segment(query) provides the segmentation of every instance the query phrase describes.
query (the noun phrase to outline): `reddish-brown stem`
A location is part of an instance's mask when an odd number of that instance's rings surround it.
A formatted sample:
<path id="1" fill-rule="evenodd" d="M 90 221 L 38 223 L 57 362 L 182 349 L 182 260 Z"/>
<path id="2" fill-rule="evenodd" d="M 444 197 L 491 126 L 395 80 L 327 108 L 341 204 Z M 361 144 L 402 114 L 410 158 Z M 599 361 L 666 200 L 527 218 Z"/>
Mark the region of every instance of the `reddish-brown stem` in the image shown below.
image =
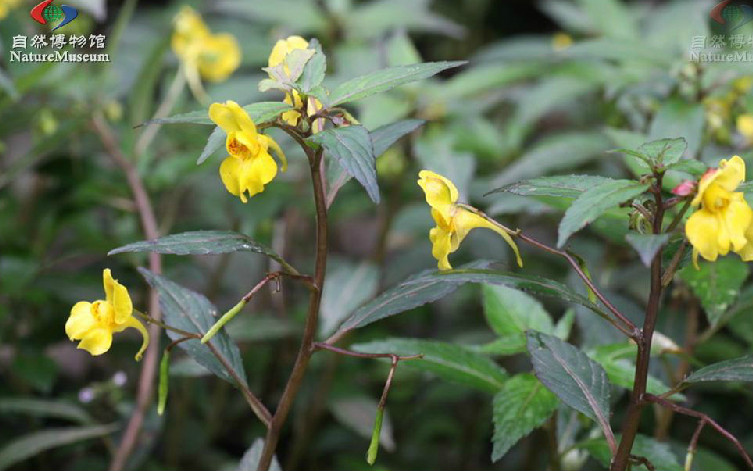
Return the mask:
<path id="1" fill-rule="evenodd" d="M 625 420 L 623 425 L 621 440 L 610 467 L 610 471 L 625 471 L 629 465 L 633 444 L 640 425 L 642 411 L 645 404 L 644 399 L 646 392 L 652 340 L 658 315 L 663 287 L 662 282 L 662 250 L 660 249 L 654 256 L 651 266 L 651 286 L 643 328 L 639 333 L 636 343 L 638 348 L 633 388 Z M 664 215 L 664 207 L 661 188 L 661 175 L 657 175 L 657 181 L 651 190 L 654 195 L 656 208 L 652 223 L 654 234 L 661 234 Z"/>
<path id="2" fill-rule="evenodd" d="M 402 358 L 396 355 L 390 355 L 392 360 L 391 361 L 391 367 L 384 387 L 383 392 L 378 405 L 378 410 L 384 410 L 386 403 L 387 398 L 389 393 L 395 372 L 399 362 L 403 359 L 408 359 L 408 357 Z M 418 358 L 417 356 L 412 358 Z"/>
<path id="3" fill-rule="evenodd" d="M 318 288 L 311 292 L 302 341 L 294 366 L 268 430 L 258 468 L 262 471 L 267 471 L 274 455 L 282 428 L 303 381 L 306 369 L 312 354 L 312 347 L 318 325 L 318 319 L 323 285 L 326 271 L 327 251 L 327 236 L 328 232 L 326 198 L 323 185 L 320 162 L 322 154 L 320 150 L 315 153 L 309 149 L 295 130 L 285 130 L 297 141 L 302 142 L 302 146 L 309 159 L 316 211 L 316 247 L 314 285 Z"/>
<path id="4" fill-rule="evenodd" d="M 652 394 L 645 394 L 645 401 L 655 403 L 667 408 L 677 413 L 696 418 L 715 429 L 720 434 L 734 445 L 740 453 L 749 468 L 753 470 L 753 461 L 737 438 L 730 432 L 725 429 L 710 417 L 703 413 L 679 405 L 673 402 Z M 699 426 L 690 444 L 694 441 L 697 445 L 698 437 L 695 435 L 700 435 L 700 431 L 701 427 Z"/>
<path id="5" fill-rule="evenodd" d="M 410 360 L 421 359 L 425 356 L 421 354 L 406 356 L 400 356 L 395 354 L 387 353 L 379 354 L 381 353 L 362 353 L 340 348 L 326 343 L 317 342 L 317 343 L 312 344 L 312 351 L 321 350 L 327 350 L 341 355 L 359 358 L 366 358 L 373 359 L 388 358 L 399 361 L 405 361 Z"/>
<path id="6" fill-rule="evenodd" d="M 152 324 L 149 328 L 149 334 L 153 340 L 147 349 L 142 365 L 139 381 L 136 408 L 129 421 L 119 446 L 109 466 L 109 471 L 119 471 L 123 469 L 135 445 L 143 423 L 145 412 L 151 401 L 154 380 L 159 352 L 159 337 L 160 329 L 158 325 Z M 134 200 L 141 222 L 144 234 L 147 239 L 155 239 L 159 237 L 156 219 L 151 202 L 138 172 L 130 160 L 124 155 L 119 146 L 112 130 L 100 114 L 96 114 L 93 118 L 92 122 L 94 129 L 107 152 L 124 173 L 133 196 Z M 159 320 L 161 316 L 157 292 L 150 288 L 149 305 L 149 311 L 155 320 Z M 149 266 L 151 271 L 156 274 L 161 274 L 161 258 L 159 254 L 154 252 L 149 254 Z"/>
<path id="7" fill-rule="evenodd" d="M 545 251 L 565 258 L 588 288 L 617 319 L 606 319 L 627 336 L 635 340 L 638 338 L 640 332 L 633 322 L 625 316 L 601 293 L 581 267 L 577 260 L 568 252 L 556 249 L 534 239 L 522 232 L 518 232 L 517 237 L 533 246 Z"/>

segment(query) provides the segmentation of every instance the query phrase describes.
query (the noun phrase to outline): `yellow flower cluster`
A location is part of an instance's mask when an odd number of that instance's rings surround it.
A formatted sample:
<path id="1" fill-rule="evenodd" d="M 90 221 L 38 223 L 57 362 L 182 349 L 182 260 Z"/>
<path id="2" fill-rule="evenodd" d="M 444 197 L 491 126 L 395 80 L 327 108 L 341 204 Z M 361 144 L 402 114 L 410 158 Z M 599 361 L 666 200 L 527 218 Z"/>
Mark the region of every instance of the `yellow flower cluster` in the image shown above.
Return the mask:
<path id="1" fill-rule="evenodd" d="M 693 207 L 701 207 L 687 220 L 685 228 L 686 235 L 693 248 L 694 263 L 697 267 L 697 258 L 699 254 L 706 260 L 715 261 L 719 255 L 725 256 L 731 251 L 735 252 L 745 261 L 753 261 L 753 211 L 744 198 L 742 192 L 734 192 L 745 179 L 745 163 L 738 155 L 728 160 L 721 160 L 718 169 L 711 169 L 701 178 L 696 195 L 692 202 Z"/>
<path id="2" fill-rule="evenodd" d="M 418 185 L 423 189 L 427 202 L 431 208 L 431 213 L 436 225 L 428 234 L 433 245 L 432 254 L 438 261 L 438 269 L 443 270 L 448 270 L 452 268 L 448 259 L 449 254 L 455 252 L 469 232 L 475 228 L 484 228 L 491 229 L 502 237 L 513 250 L 516 256 L 518 265 L 522 267 L 522 261 L 517 246 L 511 237 L 512 231 L 491 220 L 477 210 L 457 203 L 458 197 L 458 190 L 449 179 L 428 170 L 422 170 L 419 174 Z"/>
<path id="3" fill-rule="evenodd" d="M 174 23 L 175 27 L 171 42 L 173 50 L 182 61 L 189 84 L 197 92 L 202 95 L 199 77 L 215 82 L 223 81 L 237 69 L 241 60 L 241 50 L 234 36 L 228 33 L 213 34 L 206 25 L 199 14 L 189 6 L 183 6 L 175 18 Z"/>
<path id="4" fill-rule="evenodd" d="M 268 65 L 270 68 L 282 65 L 286 74 L 290 75 L 290 70 L 285 63 L 288 54 L 297 49 L 308 49 L 309 43 L 304 38 L 294 35 L 282 40 L 278 40 L 272 50 L 268 59 Z M 283 119 L 288 124 L 292 126 L 297 126 L 301 117 L 301 111 L 304 105 L 301 96 L 297 91 L 293 90 L 292 93 L 287 93 L 283 101 L 296 109 L 281 114 Z M 322 102 L 312 97 L 307 100 L 306 109 L 308 115 L 312 116 L 323 108 Z M 313 127 L 312 132 L 317 133 L 323 129 L 323 120 L 317 120 Z"/>
<path id="5" fill-rule="evenodd" d="M 220 176 L 228 191 L 232 194 L 240 197 L 243 202 L 247 202 L 246 191 L 250 197 L 263 191 L 265 185 L 273 180 L 277 173 L 277 164 L 269 153 L 270 149 L 276 153 L 282 162 L 284 172 L 287 164 L 285 156 L 278 144 L 268 136 L 258 133 L 255 125 L 248 114 L 233 100 L 225 103 L 213 103 L 209 109 L 209 118 L 226 132 L 226 148 L 229 154 L 220 167 Z"/>
<path id="6" fill-rule="evenodd" d="M 65 331 L 71 341 L 80 340 L 78 348 L 85 350 L 95 356 L 100 355 L 108 351 L 111 347 L 113 334 L 120 332 L 130 327 L 138 329 L 143 337 L 143 343 L 136 355 L 136 360 L 140 360 L 149 343 L 149 336 L 145 327 L 133 317 L 133 305 L 127 289 L 113 278 L 109 269 L 105 269 L 103 273 L 105 300 L 98 300 L 92 303 L 83 301 L 75 304 L 65 325 Z"/>

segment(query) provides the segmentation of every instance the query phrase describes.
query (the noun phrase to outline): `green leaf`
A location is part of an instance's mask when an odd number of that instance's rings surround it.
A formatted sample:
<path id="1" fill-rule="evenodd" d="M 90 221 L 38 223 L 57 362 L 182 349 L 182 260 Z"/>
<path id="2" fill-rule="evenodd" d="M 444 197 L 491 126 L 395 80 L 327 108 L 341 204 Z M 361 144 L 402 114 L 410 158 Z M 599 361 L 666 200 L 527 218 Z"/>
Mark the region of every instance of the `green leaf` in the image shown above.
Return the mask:
<path id="1" fill-rule="evenodd" d="M 660 164 L 669 165 L 676 163 L 682 158 L 688 147 L 687 141 L 683 138 L 666 138 L 647 143 L 643 145 L 638 149 L 638 153 L 646 156 L 653 161 Z"/>
<path id="2" fill-rule="evenodd" d="M 163 277 L 143 268 L 139 268 L 140 273 L 158 294 L 160 306 L 164 314 L 165 322 L 169 326 L 203 336 L 216 322 L 218 312 L 215 306 L 204 296 L 183 287 Z M 215 356 L 207 345 L 202 345 L 199 339 L 193 339 L 179 343 L 179 347 L 183 350 L 200 364 L 231 384 L 235 384 L 235 381 L 223 362 L 230 368 L 241 381 L 246 385 L 246 377 L 239 349 L 232 341 L 225 331 L 221 330 L 209 341 L 223 361 L 222 362 Z M 179 340 L 183 335 L 167 330 L 167 335 L 173 340 Z"/>
<path id="3" fill-rule="evenodd" d="M 575 200 L 566 212 L 559 226 L 558 247 L 562 247 L 570 236 L 595 220 L 606 211 L 640 195 L 648 189 L 649 185 L 629 180 L 615 180 L 606 182 L 588 190 Z"/>
<path id="4" fill-rule="evenodd" d="M 579 197 L 583 193 L 589 189 L 612 180 L 606 177 L 586 175 L 570 175 L 566 176 L 541 177 L 515 183 L 498 188 L 486 194 L 506 192 L 522 196 L 547 196 L 561 198 L 569 198 L 574 199 Z"/>
<path id="5" fill-rule="evenodd" d="M 528 350 L 531 355 L 536 377 L 564 403 L 596 421 L 606 436 L 613 435 L 609 422 L 610 410 L 609 400 L 610 384 L 603 368 L 579 349 L 555 337 L 529 330 L 528 335 Z"/>
<path id="6" fill-rule="evenodd" d="M 528 374 L 521 374 L 513 377 L 506 381 L 499 392 L 495 396 L 493 402 L 493 421 L 494 425 L 492 461 L 496 462 L 504 456 L 510 448 L 536 428 L 544 424 L 557 409 L 559 402 L 556 397 L 537 380 L 535 376 Z"/>
<path id="7" fill-rule="evenodd" d="M 684 471 L 684 468 L 678 464 L 676 457 L 668 444 L 658 442 L 652 438 L 639 434 L 635 438 L 631 454 L 647 458 L 656 470 L 665 471 Z M 596 438 L 580 444 L 579 443 L 578 448 L 586 450 L 603 466 L 608 469 L 610 467 L 612 456 L 611 452 L 604 438 Z M 648 471 L 644 464 L 633 464 L 631 469 L 634 471 Z"/>
<path id="8" fill-rule="evenodd" d="M 710 324 L 714 326 L 720 321 L 725 311 L 733 304 L 739 293 L 742 286 L 748 275 L 748 269 L 747 264 L 735 257 L 723 257 L 714 262 L 705 262 L 700 264 L 698 269 L 691 265 L 687 266 L 679 272 L 679 277 L 688 284 L 693 292 L 700 300 Z"/>
<path id="9" fill-rule="evenodd" d="M 226 231 L 194 231 L 170 235 L 154 240 L 142 241 L 130 244 L 111 250 L 108 255 L 130 252 L 154 252 L 163 254 L 184 255 L 209 255 L 231 253 L 241 251 L 258 253 L 266 256 L 276 261 L 292 273 L 298 273 L 273 250 L 254 241 L 244 234 Z"/>
<path id="10" fill-rule="evenodd" d="M 99 425 L 95 426 L 62 428 L 52 428 L 19 437 L 8 442 L 0 450 L 0 470 L 4 470 L 24 460 L 32 457 L 50 449 L 90 439 L 108 435 L 118 430 L 117 425 Z"/>
<path id="11" fill-rule="evenodd" d="M 575 310 L 569 308 L 562 317 L 556 324 L 554 328 L 552 333 L 557 337 L 563 340 L 567 340 L 571 334 L 575 319 Z"/>
<path id="12" fill-rule="evenodd" d="M 635 367 L 634 362 L 626 359 L 614 358 L 607 356 L 592 355 L 592 358 L 600 364 L 604 369 L 610 382 L 615 385 L 619 386 L 628 390 L 632 390 L 634 385 Z M 647 392 L 657 395 L 662 395 L 671 389 L 660 380 L 649 374 L 647 382 Z M 675 395 L 671 399 L 681 399 L 682 395 Z"/>
<path id="13" fill-rule="evenodd" d="M 244 108 L 256 125 L 275 120 L 281 114 L 292 109 L 291 105 L 281 102 L 259 102 L 242 107 Z M 209 119 L 208 110 L 199 110 L 197 111 L 181 114 L 166 118 L 155 119 L 145 122 L 141 126 L 152 124 L 191 124 L 212 125 L 216 124 Z"/>
<path id="14" fill-rule="evenodd" d="M 693 176 L 699 177 L 703 175 L 707 169 L 707 166 L 703 163 L 697 160 L 689 159 L 684 159 L 677 162 L 667 166 L 667 169 L 670 170 L 687 173 Z"/>
<path id="15" fill-rule="evenodd" d="M 377 158 L 380 156 L 399 139 L 408 133 L 412 132 L 425 123 L 425 120 L 409 119 L 382 126 L 370 132 L 370 135 L 374 150 L 374 154 Z"/>
<path id="16" fill-rule="evenodd" d="M 740 358 L 724 361 L 707 366 L 694 372 L 682 382 L 688 384 L 713 381 L 740 381 L 749 382 L 753 381 L 753 355 L 748 355 Z"/>
<path id="17" fill-rule="evenodd" d="M 508 335 L 521 334 L 529 330 L 537 330 L 551 335 L 553 328 L 553 324 L 549 315 L 538 301 L 518 290 L 504 286 L 485 285 L 483 289 L 484 301 L 484 310 L 487 322 L 495 333 L 503 337 Z"/>
<path id="18" fill-rule="evenodd" d="M 336 87 L 330 94 L 330 105 L 334 106 L 362 99 L 372 95 L 384 92 L 401 85 L 428 78 L 444 70 L 460 66 L 467 62 L 461 61 L 448 62 L 447 61 L 400 66 L 383 69 L 345 82 Z"/>
<path id="19" fill-rule="evenodd" d="M 412 309 L 441 298 L 455 291 L 462 281 L 456 282 L 446 279 L 437 279 L 437 270 L 426 270 L 410 277 L 398 285 L 386 291 L 374 299 L 355 310 L 342 324 L 335 335 L 339 336 L 350 330 L 362 327 L 387 317 Z M 465 267 L 472 268 L 489 266 L 489 262 L 481 261 L 465 265 L 461 269 Z"/>
<path id="20" fill-rule="evenodd" d="M 379 190 L 376 173 L 376 167 L 374 151 L 371 139 L 367 130 L 361 126 L 347 126 L 327 130 L 314 135 L 309 140 L 324 147 L 327 153 L 327 157 L 334 157 L 345 171 L 361 183 L 374 203 L 380 203 Z"/>
<path id="21" fill-rule="evenodd" d="M 264 439 L 260 438 L 257 438 L 249 449 L 244 454 L 239 464 L 238 471 L 258 471 L 258 466 L 264 446 Z M 268 470 L 273 471 L 283 471 L 275 455 Z"/>
<path id="22" fill-rule="evenodd" d="M 459 269 L 455 270 L 435 272 L 434 276 L 427 276 L 437 280 L 456 283 L 480 283 L 502 285 L 541 295 L 553 297 L 563 301 L 579 304 L 592 310 L 602 316 L 608 316 L 601 308 L 593 303 L 587 298 L 573 291 L 561 283 L 541 277 L 528 275 L 518 275 L 506 272 L 491 270 L 467 269 Z M 413 282 L 407 281 L 408 286 Z"/>
<path id="23" fill-rule="evenodd" d="M 69 420 L 83 424 L 91 424 L 93 421 L 87 411 L 75 404 L 59 400 L 26 399 L 20 398 L 2 398 L 0 401 L 0 414 L 14 414 L 14 413 L 38 417 L 50 417 Z"/>
<path id="24" fill-rule="evenodd" d="M 663 246 L 665 246 L 669 239 L 670 235 L 668 234 L 642 234 L 631 232 L 626 237 L 627 242 L 637 251 L 642 261 L 645 266 L 650 266 L 654 257 Z"/>
<path id="25" fill-rule="evenodd" d="M 200 156 L 197 160 L 197 165 L 201 164 L 209 158 L 212 154 L 225 145 L 226 139 L 226 133 L 218 125 L 212 132 L 209 137 L 207 143 Z"/>
<path id="26" fill-rule="evenodd" d="M 304 94 L 308 94 L 322 83 L 324 79 L 327 65 L 326 56 L 322 50 L 321 46 L 316 38 L 312 38 L 309 44 L 308 48 L 313 49 L 315 53 L 306 64 L 303 70 L 300 80 L 301 90 Z"/>
<path id="27" fill-rule="evenodd" d="M 493 361 L 487 357 L 462 346 L 454 344 L 429 340 L 392 338 L 384 340 L 354 345 L 353 349 L 360 352 L 381 354 L 388 353 L 404 356 L 423 354 L 424 358 L 420 360 L 405 361 L 404 365 L 424 370 L 429 371 L 446 380 L 451 381 L 484 391 L 493 392 L 499 391 L 508 377 L 505 371 Z"/>

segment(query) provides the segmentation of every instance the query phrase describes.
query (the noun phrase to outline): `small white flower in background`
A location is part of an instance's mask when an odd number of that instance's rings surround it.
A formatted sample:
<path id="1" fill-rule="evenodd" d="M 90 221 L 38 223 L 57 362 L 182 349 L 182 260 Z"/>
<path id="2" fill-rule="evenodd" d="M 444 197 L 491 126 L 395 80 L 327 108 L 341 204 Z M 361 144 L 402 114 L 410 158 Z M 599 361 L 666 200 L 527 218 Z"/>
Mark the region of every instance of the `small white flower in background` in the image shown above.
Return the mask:
<path id="1" fill-rule="evenodd" d="M 111 381 L 117 386 L 123 386 L 125 385 L 127 381 L 127 377 L 126 373 L 122 371 L 117 371 L 113 376 Z"/>
<path id="2" fill-rule="evenodd" d="M 86 387 L 88 388 L 84 388 L 79 391 L 78 398 L 81 403 L 89 403 L 93 400 L 95 395 L 93 390 L 94 389 Z"/>

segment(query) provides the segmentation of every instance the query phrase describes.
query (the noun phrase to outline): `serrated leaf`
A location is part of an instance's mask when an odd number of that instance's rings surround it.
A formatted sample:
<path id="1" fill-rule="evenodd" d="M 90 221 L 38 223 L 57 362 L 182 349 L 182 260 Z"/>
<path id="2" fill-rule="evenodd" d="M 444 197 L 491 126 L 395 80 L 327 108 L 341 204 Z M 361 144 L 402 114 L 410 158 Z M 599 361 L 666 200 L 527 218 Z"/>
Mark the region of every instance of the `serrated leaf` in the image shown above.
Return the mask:
<path id="1" fill-rule="evenodd" d="M 630 232 L 626 237 L 627 242 L 637 251 L 642 261 L 645 266 L 650 266 L 653 259 L 656 254 L 668 242 L 670 235 L 668 234 L 641 234 Z"/>
<path id="2" fill-rule="evenodd" d="M 321 46 L 316 38 L 312 38 L 309 44 L 308 48 L 314 50 L 315 54 L 310 58 L 303 69 L 300 80 L 301 90 L 306 95 L 320 85 L 324 79 L 327 65 L 326 56 L 322 50 Z"/>
<path id="3" fill-rule="evenodd" d="M 291 82 L 296 82 L 301 76 L 305 67 L 309 61 L 315 54 L 316 51 L 312 49 L 307 48 L 305 49 L 294 49 L 287 54 L 286 55 L 284 61 L 285 65 L 287 65 L 289 72 L 286 78 Z"/>
<path id="4" fill-rule="evenodd" d="M 249 449 L 244 454 L 239 464 L 238 471 L 258 471 L 258 466 L 264 447 L 264 439 L 260 438 L 257 438 Z M 283 471 L 275 455 L 270 465 L 269 471 Z"/>
<path id="5" fill-rule="evenodd" d="M 493 421 L 494 425 L 492 461 L 496 462 L 504 456 L 510 448 L 536 428 L 544 424 L 557 409 L 559 402 L 556 397 L 537 380 L 535 376 L 528 374 L 521 374 L 513 377 L 506 381 L 502 388 L 495 396 L 493 402 Z"/>
<path id="6" fill-rule="evenodd" d="M 0 401 L 0 414 L 20 414 L 38 417 L 51 417 L 69 420 L 83 424 L 89 424 L 93 422 L 92 418 L 87 411 L 75 404 L 60 400 L 25 399 L 23 398 L 2 398 Z"/>
<path id="7" fill-rule="evenodd" d="M 8 442 L 0 450 L 0 470 L 4 470 L 26 459 L 50 449 L 90 439 L 108 435 L 118 430 L 117 425 L 99 425 L 95 426 L 63 428 L 52 428 L 36 432 L 16 438 Z"/>
<path id="8" fill-rule="evenodd" d="M 457 282 L 436 278 L 437 270 L 427 270 L 412 276 L 355 310 L 342 324 L 335 335 L 339 336 L 350 330 L 362 327 L 387 317 L 412 309 L 441 298 L 453 292 L 462 282 Z M 475 268 L 488 266 L 489 262 L 479 261 L 459 267 Z"/>
<path id="9" fill-rule="evenodd" d="M 688 143 L 683 137 L 678 138 L 669 138 L 661 139 L 644 144 L 636 150 L 637 152 L 660 164 L 669 165 L 676 163 L 682 158 L 688 147 Z"/>
<path id="10" fill-rule="evenodd" d="M 281 114 L 292 109 L 291 105 L 281 102 L 259 102 L 242 107 L 244 108 L 256 125 L 275 120 Z M 141 126 L 152 124 L 191 124 L 212 125 L 216 124 L 209 119 L 208 110 L 200 110 L 176 115 L 170 117 L 151 120 L 141 124 Z"/>
<path id="11" fill-rule="evenodd" d="M 671 450 L 669 445 L 665 443 L 660 443 L 652 438 L 639 434 L 637 434 L 630 454 L 645 457 L 654 466 L 656 470 L 665 471 L 684 471 L 684 468 L 677 462 L 677 458 Z M 606 468 L 610 467 L 612 459 L 612 454 L 604 438 L 597 438 L 579 444 L 577 448 L 589 451 L 590 455 L 594 458 Z M 632 465 L 632 470 L 637 471 L 648 471 L 645 465 L 637 463 Z M 619 439 L 619 435 L 615 438 Z"/>
<path id="12" fill-rule="evenodd" d="M 219 149 L 222 148 L 226 141 L 226 133 L 218 125 L 212 132 L 209 137 L 205 146 L 200 156 L 197 160 L 197 165 L 201 164 L 205 161 L 215 152 Z"/>
<path id="13" fill-rule="evenodd" d="M 570 175 L 566 176 L 541 177 L 515 183 L 498 188 L 486 194 L 506 192 L 522 196 L 548 196 L 560 198 L 576 198 L 586 191 L 594 187 L 613 180 L 606 177 L 586 175 Z"/>
<path id="14" fill-rule="evenodd" d="M 347 126 L 327 130 L 314 135 L 309 140 L 324 147 L 328 157 L 335 158 L 342 168 L 350 175 L 360 182 L 374 203 L 380 203 L 379 190 L 376 173 L 376 165 L 373 146 L 368 131 L 363 126 Z"/>
<path id="15" fill-rule="evenodd" d="M 740 358 L 724 361 L 707 366 L 694 372 L 682 382 L 688 384 L 701 382 L 718 381 L 738 381 L 749 382 L 753 381 L 753 355 L 748 355 Z"/>
<path id="16" fill-rule="evenodd" d="M 551 335 L 553 329 L 553 324 L 549 315 L 538 301 L 518 290 L 504 286 L 497 286 L 483 285 L 484 312 L 487 322 L 495 333 L 503 337 L 508 335 L 521 334 L 529 330 L 537 330 Z"/>
<path id="17" fill-rule="evenodd" d="M 705 262 L 700 264 L 698 269 L 691 265 L 687 266 L 679 272 L 679 277 L 688 284 L 693 292 L 699 299 L 705 311 L 710 324 L 715 325 L 720 321 L 725 311 L 733 304 L 739 293 L 742 286 L 748 275 L 748 265 L 735 257 L 723 257 L 714 262 Z"/>
<path id="18" fill-rule="evenodd" d="M 204 335 L 216 323 L 218 311 L 214 305 L 204 296 L 181 286 L 163 277 L 143 268 L 138 268 L 140 273 L 158 294 L 160 307 L 164 315 L 165 323 L 169 326 L 189 332 Z M 236 383 L 232 376 L 223 364 L 212 352 L 208 346 L 200 343 L 200 339 L 193 339 L 179 343 L 179 347 L 198 362 L 216 375 L 232 384 Z M 245 385 L 247 380 L 239 350 L 224 330 L 220 330 L 209 342 L 216 350 L 218 354 L 232 371 Z M 167 330 L 167 334 L 170 339 L 175 340 L 182 338 L 180 334 Z"/>
<path id="19" fill-rule="evenodd" d="M 154 252 L 163 254 L 184 255 L 209 255 L 231 253 L 241 251 L 258 253 L 266 256 L 276 261 L 292 273 L 298 273 L 275 252 L 271 249 L 254 241 L 244 234 L 227 231 L 194 231 L 170 235 L 154 240 L 136 242 L 111 250 L 108 255 L 130 252 Z"/>
<path id="20" fill-rule="evenodd" d="M 530 330 L 527 334 L 528 342 L 528 350 L 531 355 L 536 377 L 564 403 L 589 417 L 597 422 L 606 436 L 614 436 L 609 424 L 610 410 L 609 396 L 610 392 L 610 384 L 603 368 L 579 349 L 555 337 Z"/>
<path id="21" fill-rule="evenodd" d="M 385 340 L 359 344 L 353 346 L 354 350 L 366 353 L 389 353 L 405 356 L 423 354 L 424 358 L 420 360 L 414 360 L 403 362 L 407 366 L 429 371 L 446 380 L 452 381 L 487 392 L 495 392 L 500 390 L 508 376 L 504 370 L 488 357 L 456 344 L 428 340 L 395 338 Z"/>
<path id="22" fill-rule="evenodd" d="M 466 63 L 466 61 L 424 63 L 387 68 L 359 77 L 346 81 L 335 88 L 330 95 L 331 107 L 365 98 L 372 95 L 384 92 L 401 85 L 428 78 L 444 70 L 460 66 Z"/>
<path id="23" fill-rule="evenodd" d="M 577 198 L 567 210 L 559 226 L 558 233 L 558 247 L 562 248 L 570 236 L 595 220 L 606 211 L 626 201 L 636 197 L 648 190 L 649 185 L 629 180 L 613 180 L 599 185 L 585 192 Z"/>

